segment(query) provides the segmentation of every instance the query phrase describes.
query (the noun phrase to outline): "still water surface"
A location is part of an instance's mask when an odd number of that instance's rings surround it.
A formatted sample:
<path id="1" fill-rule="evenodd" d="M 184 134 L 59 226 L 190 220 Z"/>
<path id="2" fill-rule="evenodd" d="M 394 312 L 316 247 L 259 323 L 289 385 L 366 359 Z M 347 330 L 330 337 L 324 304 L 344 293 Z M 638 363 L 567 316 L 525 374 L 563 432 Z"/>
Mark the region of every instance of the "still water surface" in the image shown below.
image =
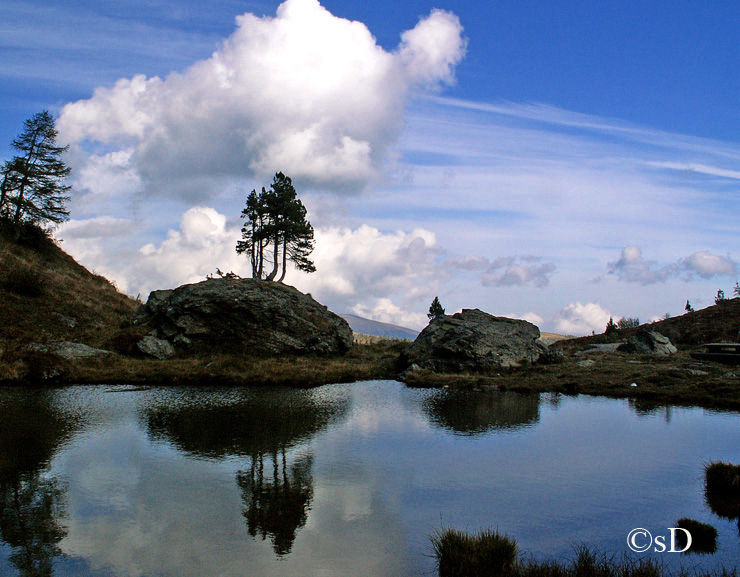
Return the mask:
<path id="1" fill-rule="evenodd" d="M 740 461 L 740 415 L 694 409 L 641 407 L 627 401 L 551 395 L 533 396 L 410 389 L 389 380 L 300 389 L 76 387 L 54 390 L 2 389 L 0 398 L 0 575 L 113 576 L 397 576 L 435 575 L 428 536 L 442 525 L 472 530 L 494 526 L 517 540 L 522 551 L 539 559 L 571 559 L 575 545 L 586 543 L 619 557 L 628 553 L 626 538 L 632 528 L 643 527 L 660 536 L 682 516 L 713 524 L 719 531 L 719 551 L 713 555 L 655 555 L 672 567 L 709 568 L 740 565 L 740 539 L 736 520 L 721 519 L 709 510 L 703 498 L 703 465 L 712 460 Z"/>

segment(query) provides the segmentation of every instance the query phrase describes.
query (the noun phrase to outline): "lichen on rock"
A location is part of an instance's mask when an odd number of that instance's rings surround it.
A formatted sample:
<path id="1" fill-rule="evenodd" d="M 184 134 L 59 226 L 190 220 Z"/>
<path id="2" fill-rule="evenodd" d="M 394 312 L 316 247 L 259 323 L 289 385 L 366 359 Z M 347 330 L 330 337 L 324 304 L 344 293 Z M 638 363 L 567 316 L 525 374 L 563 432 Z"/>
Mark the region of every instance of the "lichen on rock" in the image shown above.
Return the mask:
<path id="1" fill-rule="evenodd" d="M 138 322 L 154 327 L 157 338 L 164 339 L 180 347 L 196 351 L 203 349 L 237 351 L 258 355 L 315 353 L 319 354 L 344 353 L 353 346 L 353 333 L 346 321 L 307 295 L 290 286 L 275 282 L 226 277 L 214 278 L 169 290 L 153 291 L 138 315 Z"/>
<path id="2" fill-rule="evenodd" d="M 439 372 L 473 372 L 496 368 L 514 367 L 528 362 L 535 363 L 547 348 L 538 341 L 540 334 L 539 328 L 527 321 L 494 316 L 477 309 L 465 309 L 451 316 L 442 316 L 435 319 L 422 331 L 414 342 L 404 351 L 402 360 L 406 366 L 416 365 L 422 369 L 427 369 Z"/>

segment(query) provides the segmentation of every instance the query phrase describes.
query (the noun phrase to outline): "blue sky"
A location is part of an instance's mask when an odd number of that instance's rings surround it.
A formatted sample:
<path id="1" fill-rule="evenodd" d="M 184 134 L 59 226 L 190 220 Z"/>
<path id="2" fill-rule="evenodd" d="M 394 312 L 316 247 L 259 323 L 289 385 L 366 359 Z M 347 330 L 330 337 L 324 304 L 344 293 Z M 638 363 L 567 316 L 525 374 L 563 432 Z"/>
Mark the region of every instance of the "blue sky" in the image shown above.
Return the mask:
<path id="1" fill-rule="evenodd" d="M 196 280 L 218 269 L 249 272 L 233 251 L 245 192 L 266 184 L 277 169 L 293 175 L 317 232 L 316 275 L 291 275 L 288 280 L 336 310 L 420 328 L 431 299 L 438 294 L 448 311 L 477 307 L 495 314 L 528 318 L 545 330 L 583 334 L 601 330 L 608 317 L 680 314 L 687 299 L 697 308 L 711 304 L 718 288 L 730 294 L 737 279 L 737 192 L 740 181 L 740 5 L 679 2 L 428 2 L 362 3 L 343 0 L 272 2 L 213 1 L 204 12 L 202 3 L 125 0 L 115 3 L 4 0 L 0 36 L 0 149 L 5 157 L 25 118 L 46 107 L 55 113 L 73 171 L 72 221 L 57 232 L 65 248 L 85 265 L 109 276 L 132 295 Z"/>

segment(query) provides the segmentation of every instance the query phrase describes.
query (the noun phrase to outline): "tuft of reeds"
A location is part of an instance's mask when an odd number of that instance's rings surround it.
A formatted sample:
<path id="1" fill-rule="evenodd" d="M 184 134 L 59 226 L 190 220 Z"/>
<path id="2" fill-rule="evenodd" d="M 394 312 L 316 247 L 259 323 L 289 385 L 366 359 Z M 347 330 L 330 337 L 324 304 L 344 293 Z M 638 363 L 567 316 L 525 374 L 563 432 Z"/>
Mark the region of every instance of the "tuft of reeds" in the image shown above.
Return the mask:
<path id="1" fill-rule="evenodd" d="M 716 528 L 711 525 L 689 518 L 681 518 L 676 523 L 676 528 L 685 529 L 690 533 L 692 541 L 690 548 L 685 553 L 710 554 L 716 553 L 718 532 Z M 683 531 L 676 531 L 676 536 L 677 546 L 681 549 L 685 549 L 687 542 L 687 538 Z"/>
<path id="2" fill-rule="evenodd" d="M 671 574 L 662 564 L 652 559 L 617 559 L 592 550 L 585 546 L 577 548 L 575 558 L 571 561 L 538 561 L 521 557 L 515 540 L 496 531 L 485 530 L 475 535 L 452 529 L 441 529 L 431 536 L 434 555 L 437 561 L 440 577 L 632 577 L 666 577 Z M 737 570 L 722 569 L 714 572 L 678 572 L 679 577 L 737 577 Z M 691 525 L 695 530 L 697 525 Z"/>
<path id="3" fill-rule="evenodd" d="M 458 530 L 448 528 L 437 531 L 431 538 L 434 554 L 436 558 L 440 577 L 475 577 L 512 575 L 518 552 L 517 545 L 515 541 L 495 530 L 486 529 L 474 535 Z"/>
<path id="4" fill-rule="evenodd" d="M 728 519 L 736 519 L 740 517 L 740 465 L 723 462 L 712 462 L 705 467 L 705 500 L 712 511 L 719 516 Z"/>

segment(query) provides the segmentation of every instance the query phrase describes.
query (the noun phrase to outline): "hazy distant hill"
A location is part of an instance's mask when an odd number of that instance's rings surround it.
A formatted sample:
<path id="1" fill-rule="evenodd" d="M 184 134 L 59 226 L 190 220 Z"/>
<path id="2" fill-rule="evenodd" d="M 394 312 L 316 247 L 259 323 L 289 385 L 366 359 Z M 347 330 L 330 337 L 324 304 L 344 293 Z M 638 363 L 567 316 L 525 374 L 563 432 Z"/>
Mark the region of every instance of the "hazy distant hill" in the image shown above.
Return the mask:
<path id="1" fill-rule="evenodd" d="M 378 322 L 351 314 L 339 314 L 348 322 L 354 333 L 358 333 L 393 338 L 397 338 L 414 340 L 420 332 L 411 329 L 387 323 Z"/>
<path id="2" fill-rule="evenodd" d="M 549 346 L 551 344 L 558 341 L 570 339 L 575 337 L 568 335 L 564 335 L 556 333 L 541 332 L 540 341 Z"/>

